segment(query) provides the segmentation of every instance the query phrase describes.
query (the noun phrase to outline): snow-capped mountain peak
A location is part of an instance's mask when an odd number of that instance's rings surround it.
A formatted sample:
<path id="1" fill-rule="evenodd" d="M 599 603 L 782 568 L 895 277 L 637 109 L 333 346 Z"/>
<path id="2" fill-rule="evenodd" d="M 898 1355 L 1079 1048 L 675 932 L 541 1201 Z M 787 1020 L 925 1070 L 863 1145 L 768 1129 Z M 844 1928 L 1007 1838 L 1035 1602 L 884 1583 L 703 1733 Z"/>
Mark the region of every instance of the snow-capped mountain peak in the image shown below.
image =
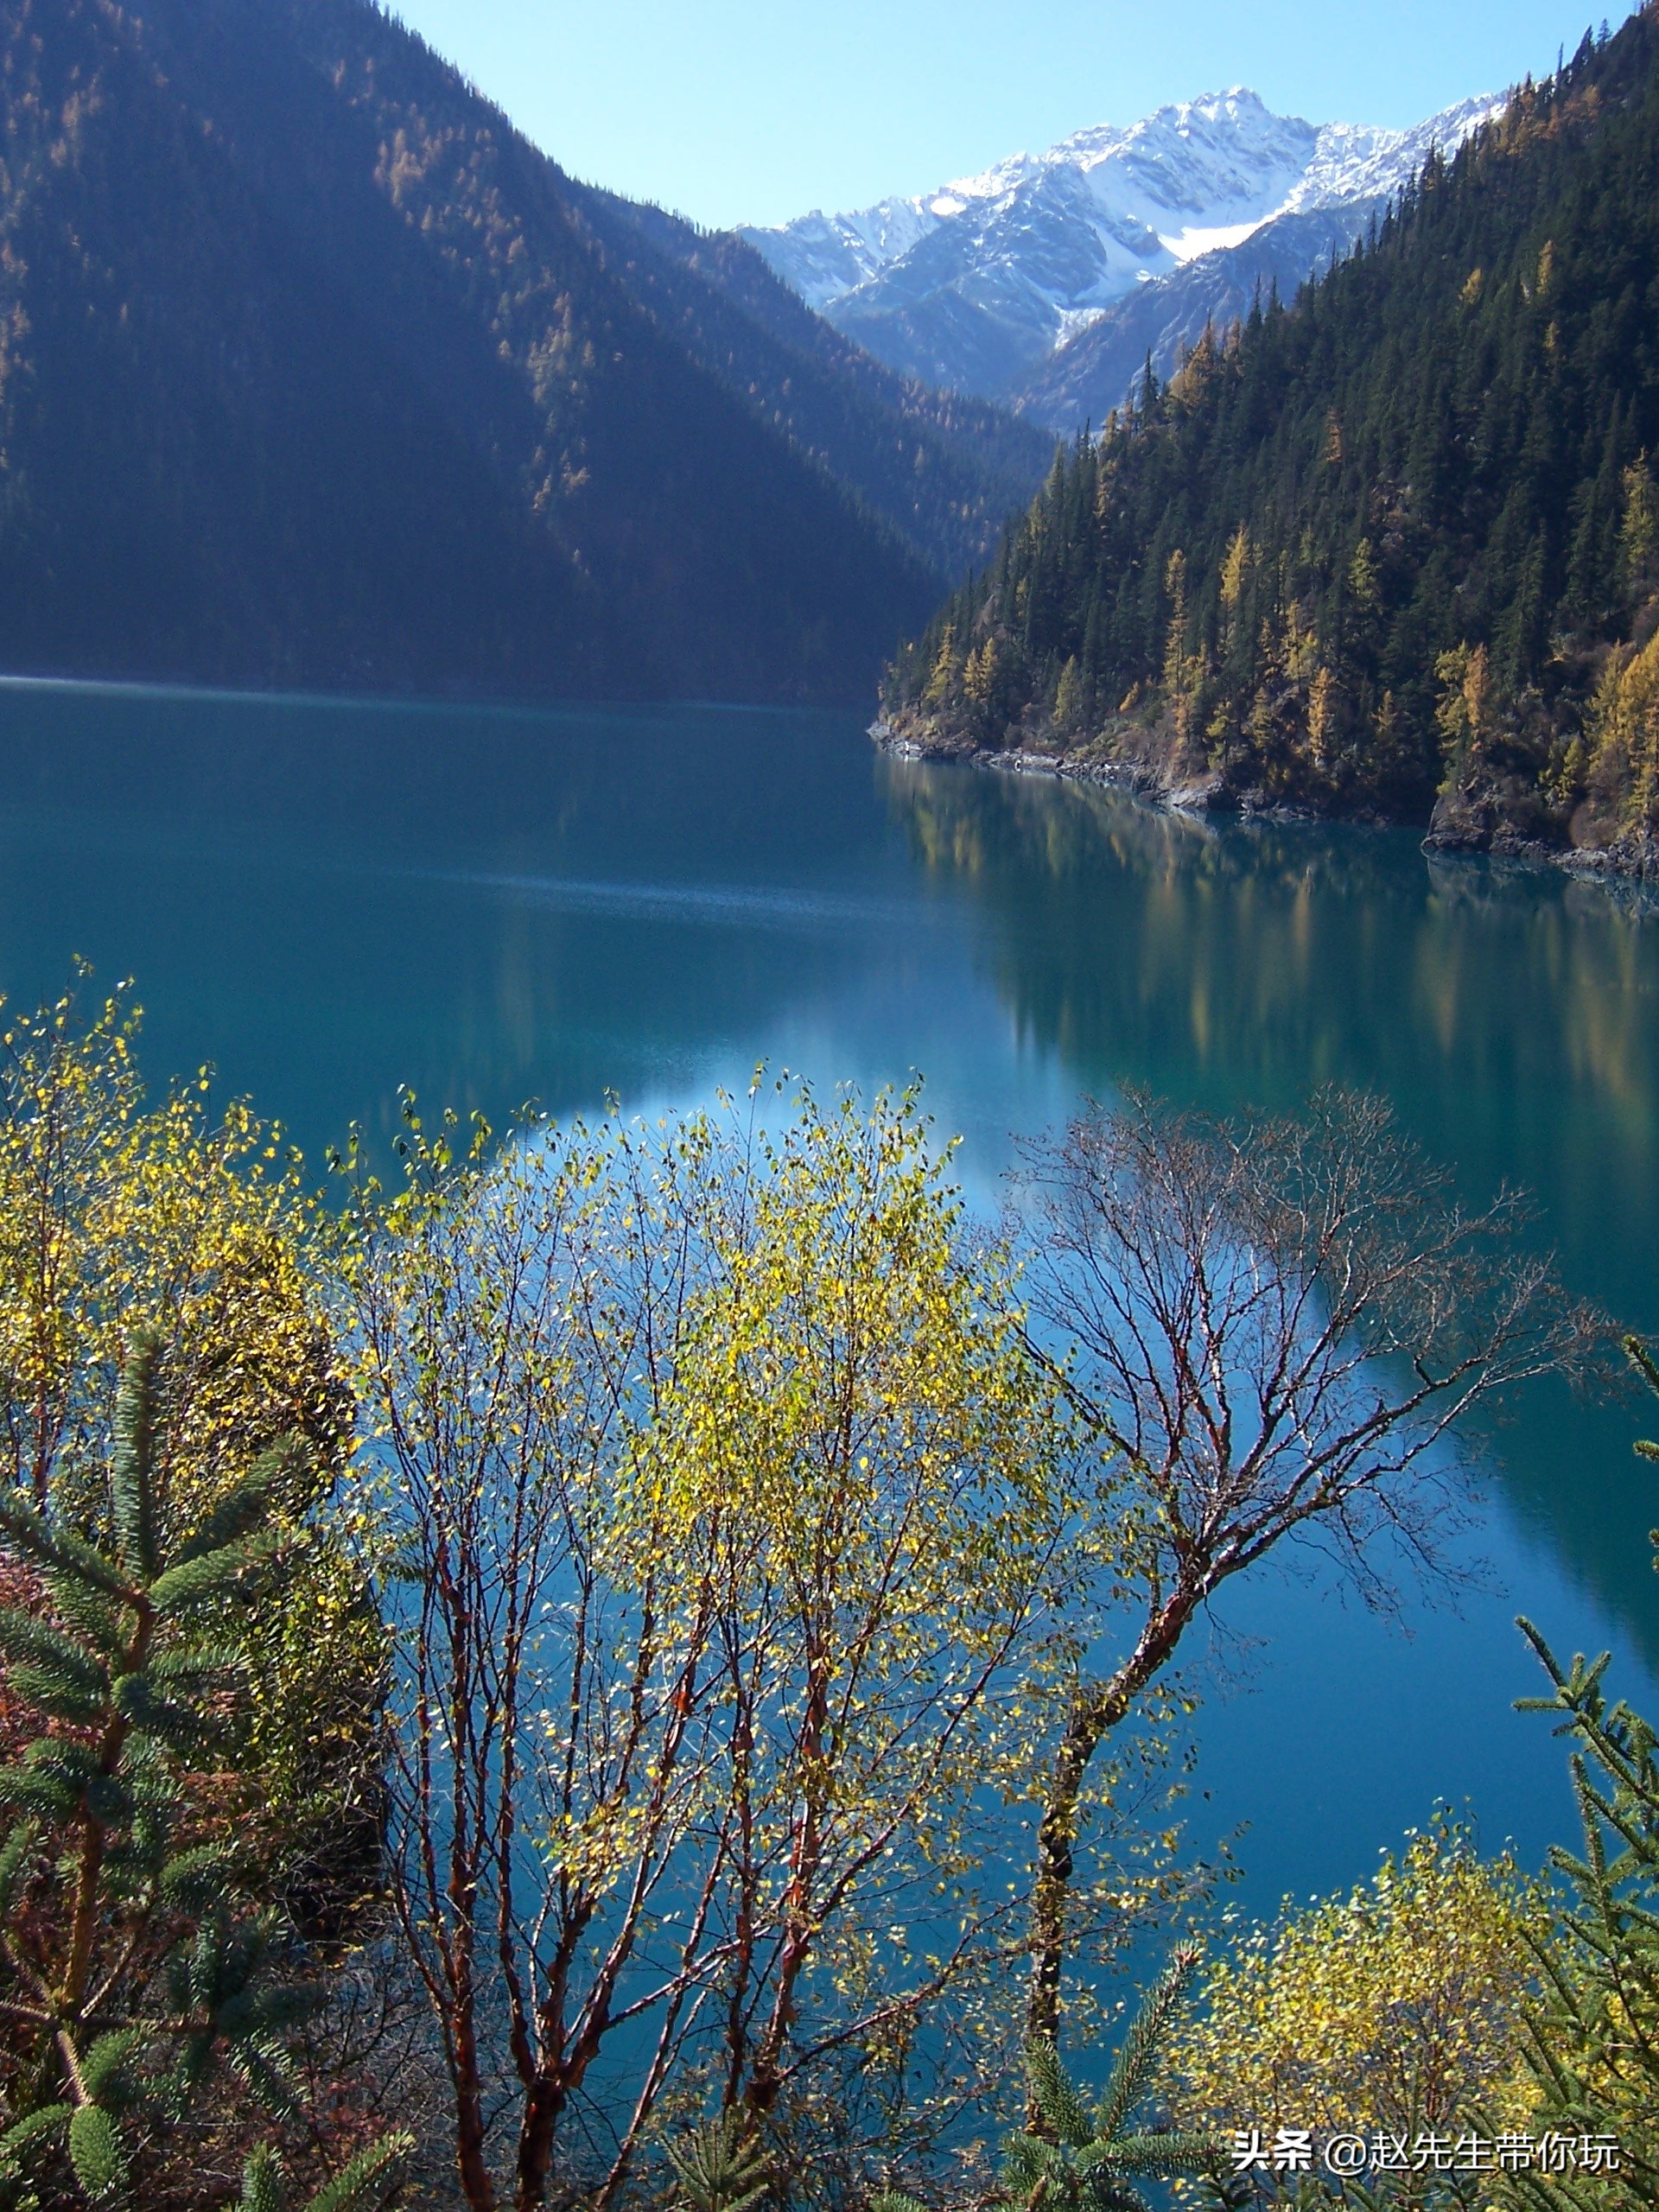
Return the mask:
<path id="1" fill-rule="evenodd" d="M 915 198 L 893 198 L 849 213 L 814 213 L 778 228 L 743 233 L 808 302 L 893 365 L 934 381 L 988 392 L 1071 337 L 1125 294 L 1217 249 L 1235 247 L 1282 214 L 1376 203 L 1418 172 L 1433 143 L 1449 151 L 1504 105 L 1492 98 L 1466 101 L 1405 132 L 1339 124 L 1321 126 L 1274 112 L 1250 87 L 1238 86 L 1165 107 L 1132 124 L 1087 127 L 1039 154 L 1020 153 Z"/>

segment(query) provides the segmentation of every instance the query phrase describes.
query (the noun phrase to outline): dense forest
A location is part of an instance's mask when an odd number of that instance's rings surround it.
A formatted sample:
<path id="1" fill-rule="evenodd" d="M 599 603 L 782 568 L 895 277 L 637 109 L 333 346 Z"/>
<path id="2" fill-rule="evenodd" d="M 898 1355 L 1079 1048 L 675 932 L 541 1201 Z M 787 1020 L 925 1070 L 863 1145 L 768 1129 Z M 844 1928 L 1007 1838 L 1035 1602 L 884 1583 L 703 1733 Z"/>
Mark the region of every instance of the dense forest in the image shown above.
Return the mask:
<path id="1" fill-rule="evenodd" d="M 634 264 L 670 257 L 614 251 L 621 207 L 575 185 L 417 40 L 365 0 L 13 0 L 0 11 L 0 663 L 15 671 L 377 689 L 834 699 L 866 696 L 895 633 L 992 543 L 1006 514 L 1029 497 L 1048 458 L 1035 432 L 914 392 L 808 329 L 781 340 L 757 313 L 680 262 L 673 311 Z"/>
<path id="2" fill-rule="evenodd" d="M 1425 820 L 1446 845 L 1608 848 L 1639 868 L 1649 848 L 1659 752 L 1659 10 L 1647 4 L 1613 36 L 1590 37 L 1554 79 L 1518 89 L 1506 113 L 1447 162 L 1437 157 L 1352 256 L 1287 305 L 1258 298 L 1242 327 L 1210 332 L 1166 386 L 1148 369 L 1133 406 L 1058 458 L 1043 491 L 986 573 L 957 591 L 889 673 L 884 709 L 898 735 L 930 750 L 1027 749 L 1187 789 L 1194 798 Z"/>

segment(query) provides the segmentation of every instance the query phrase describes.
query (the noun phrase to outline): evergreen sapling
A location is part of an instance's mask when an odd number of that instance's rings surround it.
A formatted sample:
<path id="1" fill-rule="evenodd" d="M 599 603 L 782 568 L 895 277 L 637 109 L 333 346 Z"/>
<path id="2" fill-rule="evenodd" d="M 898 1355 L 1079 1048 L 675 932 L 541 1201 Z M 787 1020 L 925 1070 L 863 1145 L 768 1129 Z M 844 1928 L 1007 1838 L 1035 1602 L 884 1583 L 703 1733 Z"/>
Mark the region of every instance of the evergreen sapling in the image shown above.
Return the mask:
<path id="1" fill-rule="evenodd" d="M 137 2135 L 181 2113 L 219 2067 L 278 2113 L 291 2107 L 294 2081 L 287 2037 L 315 1999 L 279 1969 L 280 1928 L 226 1843 L 206 1838 L 190 1777 L 200 1775 L 240 1693 L 238 1662 L 215 1630 L 227 1606 L 254 1586 L 278 1546 L 272 1503 L 305 1446 L 289 1439 L 261 1456 L 241 1483 L 194 1526 L 175 1526 L 161 1481 L 163 1344 L 153 1332 L 134 1343 L 121 1375 L 107 1475 L 107 1511 L 87 1527 L 51 1498 L 43 1508 L 23 1487 L 0 1495 L 0 1545 L 39 1593 L 40 1603 L 0 1609 L 0 1651 L 8 1689 L 34 1732 L 0 1777 L 0 2025 L 11 2032 L 13 2063 L 0 2077 L 0 2206 L 22 2212 L 41 2198 L 108 2207 L 128 2200 Z M 386 2172 L 404 2146 L 400 2138 L 365 2152 L 315 2199 L 312 2212 L 348 2212 Z M 248 2165 L 242 2202 L 254 2212 L 278 2212 L 281 2166 L 266 2152 Z"/>

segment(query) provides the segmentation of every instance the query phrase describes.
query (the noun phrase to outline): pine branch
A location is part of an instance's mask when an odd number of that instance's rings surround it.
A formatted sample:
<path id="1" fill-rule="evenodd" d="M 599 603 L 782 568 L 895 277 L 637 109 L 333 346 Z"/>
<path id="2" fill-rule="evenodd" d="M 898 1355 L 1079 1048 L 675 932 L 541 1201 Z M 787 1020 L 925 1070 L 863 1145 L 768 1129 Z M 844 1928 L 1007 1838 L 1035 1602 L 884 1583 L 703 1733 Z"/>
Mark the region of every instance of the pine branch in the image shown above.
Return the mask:
<path id="1" fill-rule="evenodd" d="M 158 1541 L 155 1464 L 160 1421 L 160 1376 L 164 1349 L 160 1332 L 148 1328 L 138 1334 L 122 1369 L 114 1421 L 114 1445 L 110 1470 L 110 1493 L 121 1563 L 139 1584 L 149 1584 L 158 1570 Z"/>
<path id="2" fill-rule="evenodd" d="M 728 2111 L 693 2128 L 678 2145 L 669 2145 L 666 2155 L 679 2183 L 684 2202 L 694 2212 L 744 2212 L 765 2195 L 770 2182 L 766 2160 L 759 2145 L 748 2138 L 741 2114 Z"/>
<path id="3" fill-rule="evenodd" d="M 1151 2088 L 1169 2033 L 1183 2005 L 1198 1963 L 1198 1951 L 1189 1947 L 1178 1950 L 1133 2022 L 1109 2082 L 1096 2119 L 1093 2133 L 1103 2139 L 1116 2139 L 1132 2112 Z"/>

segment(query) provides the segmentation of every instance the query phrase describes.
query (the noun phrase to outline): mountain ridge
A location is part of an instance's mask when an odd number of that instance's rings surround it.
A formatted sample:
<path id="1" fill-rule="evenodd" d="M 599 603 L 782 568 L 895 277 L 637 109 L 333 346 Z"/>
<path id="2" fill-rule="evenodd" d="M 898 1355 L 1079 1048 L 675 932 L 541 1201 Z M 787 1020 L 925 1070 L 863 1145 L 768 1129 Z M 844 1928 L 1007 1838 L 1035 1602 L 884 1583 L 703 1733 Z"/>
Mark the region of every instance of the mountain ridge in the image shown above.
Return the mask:
<path id="1" fill-rule="evenodd" d="M 1247 319 L 1258 298 L 1294 300 L 1301 285 L 1344 257 L 1385 213 L 1389 200 L 1382 198 L 1284 213 L 1266 223 L 1240 244 L 1214 250 L 1127 294 L 1007 386 L 1004 397 L 1016 412 L 1064 439 L 1086 426 L 1103 427 L 1112 410 L 1131 405 L 1148 363 L 1161 383 L 1169 380 L 1207 327 L 1219 332 Z"/>
<path id="2" fill-rule="evenodd" d="M 1236 246 L 1275 218 L 1353 204 L 1368 210 L 1415 175 L 1432 143 L 1448 152 L 1503 106 L 1491 96 L 1464 100 L 1405 131 L 1277 116 L 1247 86 L 1166 105 L 1129 126 L 1094 125 L 1036 155 L 1022 153 L 929 193 L 830 217 L 816 211 L 790 225 L 741 232 L 806 301 L 875 355 L 907 375 L 988 397 L 1016 396 L 1044 360 L 1137 288 L 1165 280 L 1202 255 Z"/>

